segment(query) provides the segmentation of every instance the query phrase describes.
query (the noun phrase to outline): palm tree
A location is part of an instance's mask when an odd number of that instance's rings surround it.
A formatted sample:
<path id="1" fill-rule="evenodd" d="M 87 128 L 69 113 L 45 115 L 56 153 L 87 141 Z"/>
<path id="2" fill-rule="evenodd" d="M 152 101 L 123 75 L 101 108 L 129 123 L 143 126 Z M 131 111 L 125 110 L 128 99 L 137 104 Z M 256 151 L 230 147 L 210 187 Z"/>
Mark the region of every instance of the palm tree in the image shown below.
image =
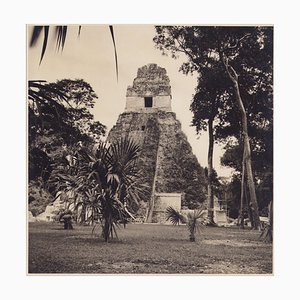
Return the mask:
<path id="1" fill-rule="evenodd" d="M 82 174 L 79 176 L 84 176 L 89 183 L 89 186 L 93 186 L 93 193 L 94 205 L 97 205 L 97 213 L 102 229 L 102 235 L 106 242 L 116 234 L 116 227 L 121 223 L 125 224 L 128 218 L 134 218 L 133 213 L 129 211 L 135 206 L 138 207 L 140 200 L 146 191 L 141 179 L 143 176 L 137 165 L 137 161 L 140 150 L 138 145 L 128 138 L 124 138 L 110 144 L 105 143 L 101 143 L 94 147 L 92 153 L 81 151 L 82 159 L 84 156 L 85 165 L 82 169 Z"/>
<path id="2" fill-rule="evenodd" d="M 56 167 L 52 174 L 49 182 L 54 190 L 64 192 L 68 189 L 73 191 L 74 196 L 69 206 L 73 208 L 73 217 L 82 224 L 85 223 L 92 225 L 96 222 L 93 232 L 97 223 L 101 224 L 103 240 L 107 241 L 117 235 L 116 229 L 121 223 L 125 224 L 127 219 L 134 218 L 133 210 L 139 207 L 139 202 L 144 198 L 147 191 L 147 186 L 143 184 L 143 176 L 137 165 L 137 160 L 139 156 L 140 148 L 135 142 L 128 138 L 123 138 L 110 144 L 102 142 L 96 145 L 91 149 L 82 145 L 77 145 L 77 151 L 71 154 L 77 156 L 77 164 L 75 169 L 70 174 L 70 169 L 62 165 L 70 163 L 66 160 L 63 160 L 61 165 Z"/>
<path id="3" fill-rule="evenodd" d="M 188 213 L 186 216 L 181 213 L 170 206 L 166 210 L 166 220 L 170 220 L 173 225 L 186 224 L 188 228 L 190 241 L 194 242 L 195 240 L 195 235 L 198 231 L 199 234 L 204 226 L 204 222 L 205 220 L 203 216 L 205 212 L 203 208 L 201 206 L 200 208 Z"/>

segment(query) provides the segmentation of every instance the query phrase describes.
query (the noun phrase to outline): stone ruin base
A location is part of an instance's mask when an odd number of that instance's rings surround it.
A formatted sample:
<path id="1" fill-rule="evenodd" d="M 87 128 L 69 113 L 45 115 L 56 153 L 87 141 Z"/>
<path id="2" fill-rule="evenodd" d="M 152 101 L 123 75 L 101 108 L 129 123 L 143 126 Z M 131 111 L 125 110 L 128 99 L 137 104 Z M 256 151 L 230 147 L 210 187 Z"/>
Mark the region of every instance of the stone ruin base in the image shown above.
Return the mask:
<path id="1" fill-rule="evenodd" d="M 157 223 L 166 224 L 170 223 L 170 221 L 166 221 L 166 209 L 170 206 L 176 210 L 180 211 L 181 207 L 181 203 L 182 195 L 181 193 L 156 193 L 155 196 L 155 201 L 152 218 L 152 223 Z"/>

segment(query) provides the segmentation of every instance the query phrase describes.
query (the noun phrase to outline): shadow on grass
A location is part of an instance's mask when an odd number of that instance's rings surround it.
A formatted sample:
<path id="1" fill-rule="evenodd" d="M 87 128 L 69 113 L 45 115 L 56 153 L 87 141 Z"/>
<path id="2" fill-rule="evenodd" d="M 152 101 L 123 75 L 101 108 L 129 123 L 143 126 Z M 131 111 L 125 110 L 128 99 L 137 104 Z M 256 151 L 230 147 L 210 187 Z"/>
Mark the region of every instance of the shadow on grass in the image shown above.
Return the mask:
<path id="1" fill-rule="evenodd" d="M 175 238 L 167 238 L 161 239 L 163 238 L 152 237 L 148 239 L 140 239 L 139 237 L 133 238 L 116 238 L 110 239 L 106 242 L 101 236 L 89 235 L 84 236 L 80 235 L 74 235 L 66 237 L 80 243 L 81 242 L 87 245 L 97 245 L 95 244 L 102 245 L 120 245 L 135 246 L 141 244 L 149 244 L 163 245 L 168 244 L 169 246 L 174 245 L 178 246 L 183 245 L 192 245 L 190 246 L 196 245 L 202 242 L 202 239 L 199 238 L 196 242 L 191 242 L 187 239 Z"/>
<path id="2" fill-rule="evenodd" d="M 62 227 L 56 227 L 58 228 L 54 227 L 56 228 L 51 228 L 48 230 L 53 231 L 60 231 L 71 232 L 77 230 L 75 229 L 65 229 Z"/>

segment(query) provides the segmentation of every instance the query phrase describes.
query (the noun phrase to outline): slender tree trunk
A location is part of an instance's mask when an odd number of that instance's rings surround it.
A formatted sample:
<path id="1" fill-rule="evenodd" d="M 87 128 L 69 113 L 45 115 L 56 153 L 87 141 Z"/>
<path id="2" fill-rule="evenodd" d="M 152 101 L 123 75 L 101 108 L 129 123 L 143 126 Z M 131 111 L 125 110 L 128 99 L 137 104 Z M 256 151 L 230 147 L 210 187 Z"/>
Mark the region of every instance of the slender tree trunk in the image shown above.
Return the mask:
<path id="1" fill-rule="evenodd" d="M 254 226 L 253 215 L 251 205 L 249 198 L 247 189 L 247 185 L 244 186 L 245 190 L 245 198 L 247 206 L 248 217 L 250 221 L 251 227 L 252 229 Z"/>
<path id="2" fill-rule="evenodd" d="M 189 238 L 191 242 L 195 242 L 195 234 L 194 233 L 190 233 L 190 234 Z"/>
<path id="3" fill-rule="evenodd" d="M 245 180 L 245 150 L 243 154 L 242 166 L 242 170 L 241 187 L 241 192 L 240 207 L 239 224 L 240 228 L 244 229 L 244 212 L 245 194 L 245 184 L 244 186 Z"/>
<path id="4" fill-rule="evenodd" d="M 214 203 L 212 186 L 212 182 L 213 162 L 213 148 L 214 144 L 213 127 L 213 119 L 209 119 L 208 122 L 209 143 L 208 152 L 208 196 L 207 194 L 208 202 L 208 224 L 211 225 L 215 224 L 214 221 Z"/>
<path id="5" fill-rule="evenodd" d="M 269 224 L 272 231 L 273 233 L 273 201 L 272 199 L 269 205 L 269 216 L 268 214 L 269 220 Z"/>
<path id="6" fill-rule="evenodd" d="M 150 197 L 149 204 L 147 212 L 146 222 L 149 223 L 153 222 L 152 221 L 153 212 L 154 208 L 155 196 L 154 197 L 155 190 L 153 194 L 153 191 L 155 189 L 152 189 L 152 193 Z"/>
<path id="7" fill-rule="evenodd" d="M 268 214 L 269 220 L 269 224 L 268 237 L 267 241 L 268 241 L 272 242 L 273 240 L 273 200 L 271 200 L 269 207 L 269 216 Z"/>
<path id="8" fill-rule="evenodd" d="M 148 209 L 146 217 L 146 221 L 147 223 L 151 223 L 152 221 L 153 212 L 154 208 L 156 185 L 157 175 L 158 169 L 159 151 L 159 146 L 158 144 L 157 152 L 155 168 L 154 178 L 153 181 L 151 197 L 150 196 L 149 202 Z"/>
<path id="9" fill-rule="evenodd" d="M 109 240 L 110 236 L 113 237 L 112 234 L 113 219 L 112 218 L 111 212 L 105 212 L 104 217 L 103 215 L 102 231 L 102 235 L 106 243 Z"/>
<path id="10" fill-rule="evenodd" d="M 238 80 L 238 76 L 235 71 L 232 67 L 228 65 L 228 60 L 225 59 L 224 62 L 227 72 L 230 78 L 233 83 L 233 85 L 236 101 L 240 111 L 242 124 L 243 136 L 244 141 L 245 161 L 245 166 L 247 177 L 247 184 L 249 189 L 250 199 L 252 209 L 254 225 L 253 223 L 254 229 L 258 229 L 261 230 L 261 225 L 259 217 L 258 205 L 255 191 L 255 187 L 252 170 L 251 153 L 249 138 L 248 133 L 247 116 L 242 99 L 241 99 Z"/>
<path id="11" fill-rule="evenodd" d="M 245 137 L 245 142 L 246 156 L 245 161 L 247 172 L 247 179 L 250 197 L 251 206 L 251 210 L 253 218 L 253 228 L 261 230 L 261 223 L 259 217 L 259 213 L 257 200 L 256 196 L 255 187 L 252 170 L 251 155 L 250 145 L 248 135 L 248 133 Z"/>

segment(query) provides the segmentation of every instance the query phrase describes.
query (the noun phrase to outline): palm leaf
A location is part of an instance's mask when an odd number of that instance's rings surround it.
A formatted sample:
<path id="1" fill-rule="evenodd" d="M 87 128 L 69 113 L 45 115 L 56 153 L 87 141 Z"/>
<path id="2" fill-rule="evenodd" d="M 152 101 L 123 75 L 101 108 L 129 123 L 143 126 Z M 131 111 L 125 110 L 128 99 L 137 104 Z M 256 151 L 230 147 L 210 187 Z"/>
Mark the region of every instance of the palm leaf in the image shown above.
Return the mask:
<path id="1" fill-rule="evenodd" d="M 112 223 L 112 228 L 111 237 L 113 237 L 113 231 L 114 233 L 116 238 L 118 239 L 117 230 L 116 230 L 119 225 L 116 223 Z"/>
<path id="2" fill-rule="evenodd" d="M 191 234 L 193 234 L 197 232 L 200 233 L 202 228 L 204 228 L 204 226 L 203 224 L 204 220 L 203 216 L 205 213 L 205 212 L 201 207 L 200 209 L 194 210 L 193 213 L 188 213 L 187 216 L 188 221 L 187 224 L 189 230 Z"/>
<path id="3" fill-rule="evenodd" d="M 112 39 L 114 48 L 115 60 L 116 67 L 116 71 L 117 81 L 118 79 L 118 64 L 117 53 L 115 41 L 113 27 L 111 24 L 109 27 L 111 34 Z"/>
<path id="4" fill-rule="evenodd" d="M 58 101 L 54 99 L 59 98 L 63 100 L 68 104 L 70 105 L 67 99 L 66 95 L 59 90 L 50 86 L 48 85 L 50 84 L 45 84 L 44 85 L 45 81 L 39 80 L 33 80 L 29 81 L 28 82 L 28 98 L 33 101 L 36 105 L 39 112 L 40 116 L 42 115 L 40 108 L 40 103 L 42 104 L 49 103 L 46 105 L 51 105 L 55 110 L 58 120 L 60 116 L 60 114 L 67 114 L 67 111 L 64 105 L 60 104 L 59 101 Z"/>
<path id="5" fill-rule="evenodd" d="M 194 212 L 194 216 L 193 216 L 195 219 L 203 219 L 203 215 L 205 214 L 205 210 L 202 208 L 198 208 L 200 209 L 195 209 Z M 202 221 L 204 220 L 200 220 Z"/>
<path id="6" fill-rule="evenodd" d="M 133 200 L 133 202 L 138 205 L 143 200 L 148 198 L 150 190 L 149 185 L 140 182 L 141 180 L 141 178 L 138 179 L 126 188 L 126 194 L 124 198 L 124 201 L 129 202 L 127 203 L 131 204 Z"/>
<path id="7" fill-rule="evenodd" d="M 58 52 L 61 48 L 61 51 L 63 51 L 67 34 L 67 26 L 56 26 L 56 32 L 55 30 L 56 36 L 56 46 Z"/>
<path id="8" fill-rule="evenodd" d="M 51 26 L 34 26 L 34 27 L 30 42 L 30 47 L 34 47 L 41 34 L 41 33 L 44 28 L 44 39 L 43 44 L 40 61 L 39 63 L 40 65 L 42 61 L 47 47 L 49 28 Z M 68 26 L 56 26 L 55 35 L 56 33 L 56 46 L 58 52 L 61 48 L 61 52 L 64 49 Z M 113 43 L 115 60 L 115 64 L 117 80 L 118 80 L 118 59 L 116 45 L 113 27 L 112 25 L 109 25 L 109 27 Z M 80 25 L 79 24 L 78 31 L 78 38 L 80 35 L 82 26 Z"/>
<path id="9" fill-rule="evenodd" d="M 30 42 L 30 47 L 36 46 L 35 45 L 41 34 L 43 27 L 44 26 L 34 26 Z"/>
<path id="10" fill-rule="evenodd" d="M 186 223 L 186 219 L 185 219 L 184 215 L 183 215 L 179 212 L 170 206 L 166 209 L 166 218 L 167 222 L 169 219 L 170 221 L 173 225 L 178 225 L 181 223 Z"/>
<path id="11" fill-rule="evenodd" d="M 40 90 L 42 90 L 49 93 L 53 93 L 58 96 L 65 100 L 67 99 L 67 95 L 59 90 L 60 89 L 54 88 L 48 84 L 43 84 L 47 82 L 44 80 L 30 80 L 29 79 L 28 84 L 29 89 L 36 88 Z"/>
<path id="12" fill-rule="evenodd" d="M 39 64 L 41 64 L 43 58 L 47 47 L 48 37 L 49 30 L 49 26 L 43 26 L 44 30 L 44 37 L 42 49 L 41 56 Z"/>
<path id="13" fill-rule="evenodd" d="M 130 168 L 131 165 L 134 164 L 135 159 L 137 159 L 140 151 L 140 146 L 132 140 L 127 137 L 123 138 L 120 139 L 122 140 L 119 140 L 110 145 L 109 149 L 110 155 L 108 158 L 110 159 L 110 164 L 115 168 L 119 167 L 124 168 Z"/>

